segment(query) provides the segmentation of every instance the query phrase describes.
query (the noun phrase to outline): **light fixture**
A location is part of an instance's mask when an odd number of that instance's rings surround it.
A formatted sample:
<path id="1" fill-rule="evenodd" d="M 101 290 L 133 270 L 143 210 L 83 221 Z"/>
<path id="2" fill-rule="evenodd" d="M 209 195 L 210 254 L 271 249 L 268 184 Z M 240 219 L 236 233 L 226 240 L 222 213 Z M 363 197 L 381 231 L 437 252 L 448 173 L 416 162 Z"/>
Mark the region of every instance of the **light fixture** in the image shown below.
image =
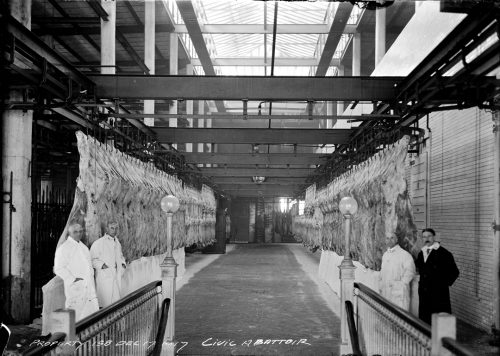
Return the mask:
<path id="1" fill-rule="evenodd" d="M 172 213 L 172 214 L 178 211 L 180 204 L 178 198 L 172 195 L 168 195 L 164 197 L 163 197 L 160 204 L 161 205 L 161 209 L 166 213 Z"/>
<path id="2" fill-rule="evenodd" d="M 354 198 L 350 197 L 345 197 L 343 198 L 342 198 L 339 204 L 339 209 L 344 216 L 351 216 L 357 213 L 358 207 L 357 201 Z"/>

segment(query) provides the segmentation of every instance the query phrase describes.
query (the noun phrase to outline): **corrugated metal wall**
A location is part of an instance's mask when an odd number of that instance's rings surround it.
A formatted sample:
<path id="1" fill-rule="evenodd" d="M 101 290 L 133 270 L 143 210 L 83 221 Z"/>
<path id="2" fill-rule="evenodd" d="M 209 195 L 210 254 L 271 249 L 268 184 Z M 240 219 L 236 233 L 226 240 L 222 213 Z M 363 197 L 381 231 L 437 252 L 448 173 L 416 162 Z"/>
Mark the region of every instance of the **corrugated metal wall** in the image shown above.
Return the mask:
<path id="1" fill-rule="evenodd" d="M 493 148 L 492 113 L 474 109 L 436 113 L 431 116 L 429 121 L 432 132 L 432 140 L 429 154 L 430 162 L 430 208 L 430 221 L 428 225 L 436 230 L 443 246 L 452 252 L 460 271 L 460 276 L 453 286 L 451 295 L 453 311 L 459 318 L 488 331 L 493 323 L 494 312 L 493 299 L 494 258 L 493 249 L 493 240 L 494 236 L 491 224 L 493 220 Z M 415 169 L 412 175 L 412 181 L 422 181 L 421 169 Z M 422 200 L 415 196 L 414 207 Z M 425 120 L 421 120 L 420 126 L 425 128 Z"/>

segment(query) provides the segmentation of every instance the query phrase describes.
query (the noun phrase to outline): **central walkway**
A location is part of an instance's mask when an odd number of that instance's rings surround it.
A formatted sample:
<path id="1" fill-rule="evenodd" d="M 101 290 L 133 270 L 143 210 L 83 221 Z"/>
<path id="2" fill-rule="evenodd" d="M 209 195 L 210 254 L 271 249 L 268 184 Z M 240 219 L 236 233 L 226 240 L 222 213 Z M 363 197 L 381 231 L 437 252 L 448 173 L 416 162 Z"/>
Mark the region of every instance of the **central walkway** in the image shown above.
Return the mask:
<path id="1" fill-rule="evenodd" d="M 330 292 L 327 287 L 316 279 L 317 269 L 317 261 L 313 261 L 310 252 L 300 245 L 294 244 L 253 244 L 249 245 L 236 245 L 234 249 L 218 258 L 191 278 L 177 293 L 176 302 L 176 342 L 179 355 L 338 355 L 340 342 L 340 322 L 338 316 L 333 312 L 336 295 Z M 187 265 L 190 257 L 186 256 Z"/>

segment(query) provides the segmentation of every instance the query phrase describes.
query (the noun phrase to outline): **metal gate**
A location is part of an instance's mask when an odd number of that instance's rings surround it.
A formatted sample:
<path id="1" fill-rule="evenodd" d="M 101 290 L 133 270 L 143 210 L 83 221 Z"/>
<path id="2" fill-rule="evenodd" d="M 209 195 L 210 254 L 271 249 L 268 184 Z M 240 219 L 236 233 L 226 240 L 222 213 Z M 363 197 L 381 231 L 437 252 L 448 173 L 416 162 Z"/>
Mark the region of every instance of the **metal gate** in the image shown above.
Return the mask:
<path id="1" fill-rule="evenodd" d="M 40 316 L 43 304 L 42 287 L 45 284 L 54 276 L 52 269 L 56 246 L 59 238 L 64 228 L 73 204 L 74 194 L 63 190 L 52 190 L 48 189 L 33 192 L 32 209 L 32 227 L 31 266 L 31 319 L 36 318 Z"/>

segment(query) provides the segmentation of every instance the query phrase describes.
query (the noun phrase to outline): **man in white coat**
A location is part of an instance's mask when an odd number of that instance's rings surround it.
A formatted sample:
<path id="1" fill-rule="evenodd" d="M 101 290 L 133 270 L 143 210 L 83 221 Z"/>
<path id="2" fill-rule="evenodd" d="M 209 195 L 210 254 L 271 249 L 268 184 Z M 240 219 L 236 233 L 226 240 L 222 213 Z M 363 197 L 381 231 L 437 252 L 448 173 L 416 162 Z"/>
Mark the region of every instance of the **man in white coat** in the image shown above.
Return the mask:
<path id="1" fill-rule="evenodd" d="M 416 273 L 414 261 L 412 256 L 398 245 L 398 239 L 395 233 L 391 233 L 386 236 L 387 251 L 383 254 L 382 263 L 379 280 L 379 289 L 382 296 L 408 312 L 410 308 L 410 284 Z"/>
<path id="2" fill-rule="evenodd" d="M 121 245 L 116 236 L 118 232 L 118 223 L 113 221 L 108 223 L 106 230 L 106 234 L 94 242 L 90 250 L 92 260 L 92 264 L 96 271 L 96 285 L 98 301 L 101 308 L 105 307 L 120 299 L 121 280 L 126 264 L 122 251 Z"/>
<path id="3" fill-rule="evenodd" d="M 71 223 L 68 229 L 69 235 L 64 243 L 56 250 L 54 262 L 54 272 L 57 276 L 61 277 L 64 283 L 65 303 L 66 309 L 75 309 L 75 319 L 77 321 L 99 310 L 96 294 L 94 279 L 94 271 L 92 267 L 90 254 L 89 250 L 85 244 L 80 241 L 83 235 L 83 229 L 81 225 L 76 223 Z"/>

